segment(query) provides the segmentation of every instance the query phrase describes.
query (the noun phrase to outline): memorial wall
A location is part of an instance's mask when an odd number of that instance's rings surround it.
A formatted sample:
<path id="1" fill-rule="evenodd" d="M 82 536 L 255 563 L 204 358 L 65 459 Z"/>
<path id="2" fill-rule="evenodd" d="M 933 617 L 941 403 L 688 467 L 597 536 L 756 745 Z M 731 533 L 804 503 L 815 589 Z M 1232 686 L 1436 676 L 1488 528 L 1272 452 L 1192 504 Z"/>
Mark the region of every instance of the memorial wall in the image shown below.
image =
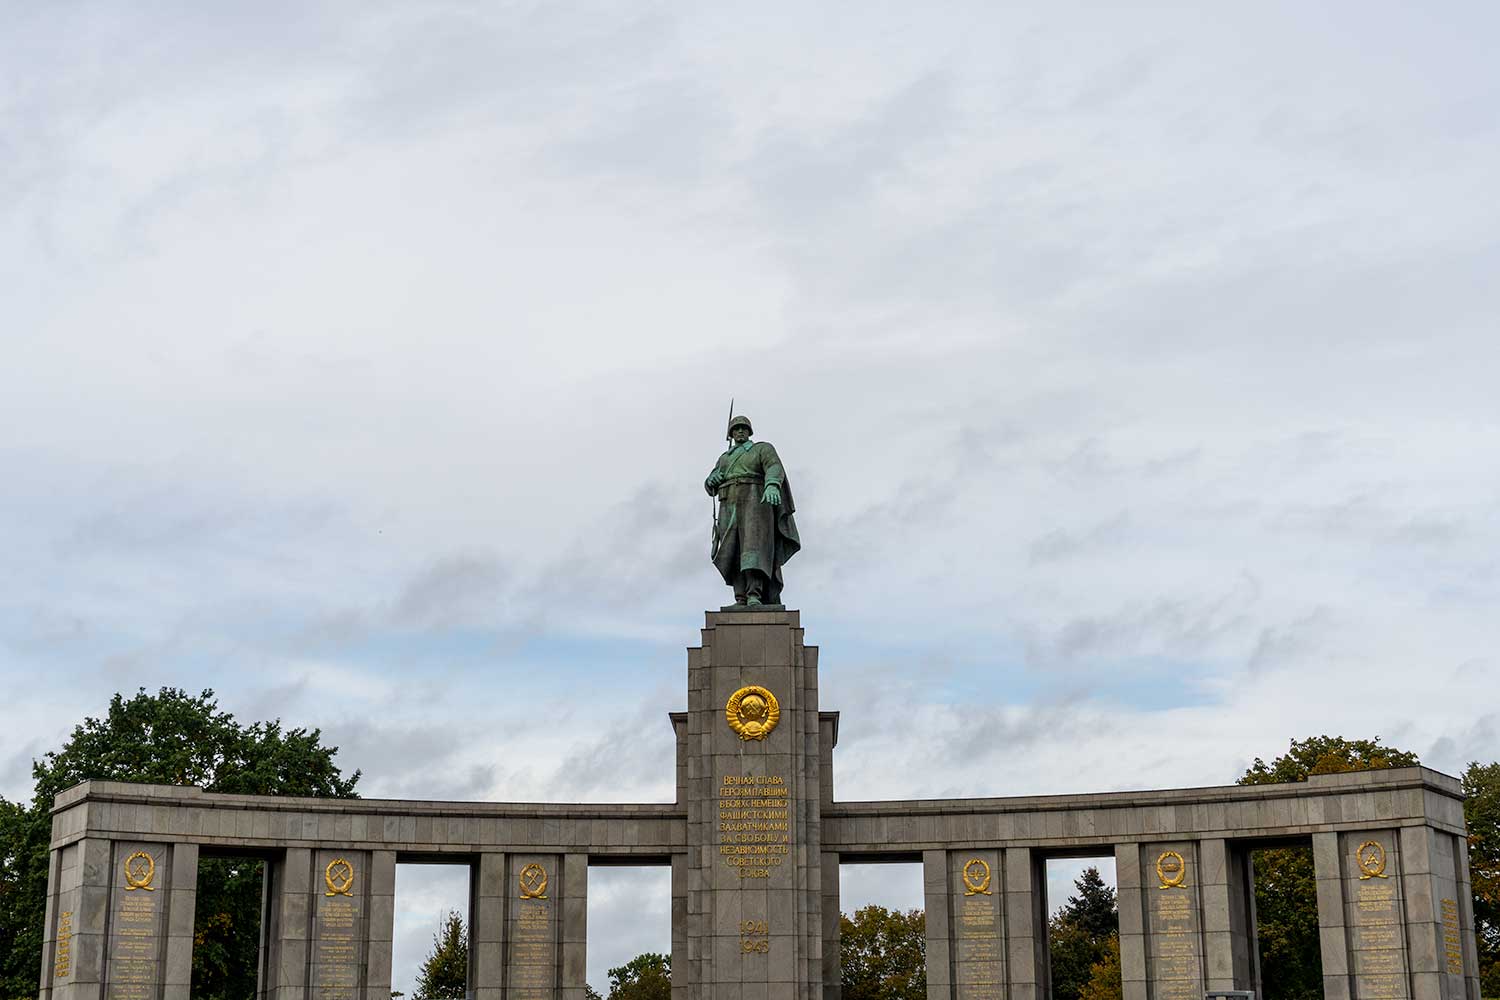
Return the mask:
<path id="1" fill-rule="evenodd" d="M 819 709 L 816 647 L 805 646 L 797 612 L 746 609 L 708 614 L 700 645 L 689 650 L 687 711 L 670 715 L 677 745 L 677 801 L 635 804 L 543 804 L 304 799 L 206 794 L 197 788 L 88 782 L 61 793 L 55 803 L 40 1000 L 188 1000 L 198 857 L 243 854 L 265 860 L 268 875 L 258 991 L 262 1000 L 390 1000 L 395 865 L 405 859 L 470 865 L 470 987 L 474 1000 L 584 1000 L 588 872 L 591 864 L 660 864 L 672 867 L 672 991 L 677 1000 L 840 1000 L 838 863 L 911 860 L 924 866 L 929 1000 L 1040 1000 L 1048 995 L 1045 871 L 1047 858 L 1110 854 L 1116 861 L 1125 1000 L 1194 1000 L 1208 991 L 1258 989 L 1250 856 L 1259 847 L 1309 842 L 1315 861 L 1326 998 L 1335 999 L 1479 1000 L 1471 891 L 1459 781 L 1421 767 L 1314 777 L 1301 783 L 1009 798 L 840 802 L 832 776 L 840 717 Z"/>

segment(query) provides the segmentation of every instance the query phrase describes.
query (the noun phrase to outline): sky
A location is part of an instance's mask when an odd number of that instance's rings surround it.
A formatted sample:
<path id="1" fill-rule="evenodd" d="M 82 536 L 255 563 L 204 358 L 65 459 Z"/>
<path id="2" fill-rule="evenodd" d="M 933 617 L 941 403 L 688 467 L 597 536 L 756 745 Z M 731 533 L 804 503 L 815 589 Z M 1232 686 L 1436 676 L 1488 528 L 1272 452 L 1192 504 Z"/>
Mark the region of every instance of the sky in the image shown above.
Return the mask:
<path id="1" fill-rule="evenodd" d="M 843 712 L 835 766 L 839 799 L 1017 795 L 1222 784 L 1309 734 L 1380 737 L 1450 774 L 1500 755 L 1498 308 L 1500 304 L 1500 72 L 1493 57 L 1500 7 L 1486 2 L 846 4 L 0 3 L 0 552 L 0 669 L 9 708 L 0 743 L 0 795 L 30 798 L 30 765 L 118 691 L 210 688 L 237 718 L 319 728 L 366 796 L 515 801 L 667 801 L 673 788 L 670 711 L 685 708 L 686 648 L 729 593 L 707 561 L 711 507 L 700 483 L 720 451 L 730 399 L 785 460 L 805 548 L 786 568 L 786 597 L 820 651 L 822 707 Z M 605 872 L 594 880 L 589 978 L 667 936 L 664 874 Z M 420 957 L 459 878 L 405 869 L 397 976 Z M 917 880 L 846 871 L 844 897 L 920 906 Z"/>

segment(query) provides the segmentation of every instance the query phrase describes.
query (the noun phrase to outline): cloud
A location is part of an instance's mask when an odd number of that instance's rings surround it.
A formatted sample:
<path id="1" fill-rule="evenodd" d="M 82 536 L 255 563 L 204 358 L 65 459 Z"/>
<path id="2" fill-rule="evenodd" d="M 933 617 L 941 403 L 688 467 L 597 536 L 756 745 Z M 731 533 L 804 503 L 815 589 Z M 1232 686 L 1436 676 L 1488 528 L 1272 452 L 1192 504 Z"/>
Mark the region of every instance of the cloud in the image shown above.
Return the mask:
<path id="1" fill-rule="evenodd" d="M 334 4 L 132 18 L 96 6 L 21 15 L 1 43 L 18 85 L 0 88 L 0 271 L 12 280 L 0 390 L 1 673 L 12 681 L 11 725 L 0 744 L 0 793 L 27 796 L 26 757 L 57 745 L 117 689 L 213 686 L 238 717 L 321 727 L 368 794 L 550 800 L 669 797 L 673 741 L 661 713 L 685 706 L 683 649 L 727 592 L 706 560 L 709 513 L 700 482 L 721 445 L 723 406 L 734 396 L 788 463 L 805 547 L 787 570 L 787 593 L 821 651 L 823 708 L 843 711 L 840 798 L 1063 792 L 1224 782 L 1297 736 L 1390 734 L 1445 768 L 1487 756 L 1499 543 L 1493 402 L 1496 143 L 1489 105 L 1494 8 L 1474 2 L 1433 19 L 1396 10 L 1359 22 L 1275 6 L 1220 12 L 962 4 L 935 15 L 906 8 L 396 8 L 350 13 Z"/>

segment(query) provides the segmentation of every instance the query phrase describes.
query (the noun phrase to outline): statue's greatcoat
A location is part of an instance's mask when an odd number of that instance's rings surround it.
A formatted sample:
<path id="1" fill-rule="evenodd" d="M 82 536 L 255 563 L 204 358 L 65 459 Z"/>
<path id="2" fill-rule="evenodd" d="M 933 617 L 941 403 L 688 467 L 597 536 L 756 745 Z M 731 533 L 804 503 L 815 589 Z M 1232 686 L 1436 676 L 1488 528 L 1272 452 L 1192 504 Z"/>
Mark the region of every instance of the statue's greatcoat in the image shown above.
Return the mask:
<path id="1" fill-rule="evenodd" d="M 731 447 L 720 457 L 715 467 L 724 478 L 716 487 L 705 481 L 706 492 L 719 497 L 720 505 L 711 558 L 727 584 L 739 591 L 741 572 L 756 569 L 768 578 L 761 599 L 768 604 L 779 604 L 783 581 L 781 566 L 801 548 L 794 519 L 795 505 L 782 465 L 772 444 L 748 441 Z M 779 506 L 764 503 L 761 499 L 766 485 L 778 485 L 782 499 Z"/>

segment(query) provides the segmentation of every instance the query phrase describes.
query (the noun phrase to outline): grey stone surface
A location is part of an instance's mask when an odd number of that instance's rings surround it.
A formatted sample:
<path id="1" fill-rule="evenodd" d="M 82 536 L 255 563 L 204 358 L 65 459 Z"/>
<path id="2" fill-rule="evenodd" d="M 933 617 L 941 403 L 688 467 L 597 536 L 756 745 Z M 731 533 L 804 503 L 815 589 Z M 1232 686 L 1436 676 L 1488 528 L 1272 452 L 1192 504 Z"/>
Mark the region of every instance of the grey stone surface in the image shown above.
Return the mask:
<path id="1" fill-rule="evenodd" d="M 561 990 L 562 933 L 563 929 L 562 907 L 567 901 L 561 855 L 525 853 L 509 856 L 506 892 L 509 902 L 506 915 L 504 970 L 507 1000 L 552 1000 Z M 539 869 L 545 878 L 545 886 L 529 874 Z M 523 872 L 529 876 L 523 884 Z"/>
<path id="2" fill-rule="evenodd" d="M 474 1000 L 583 1000 L 589 863 L 671 863 L 673 1000 L 839 1000 L 838 863 L 922 859 L 931 1000 L 1039 1000 L 1047 995 L 1045 857 L 1114 852 L 1117 870 L 1125 1000 L 1165 1000 L 1210 989 L 1251 988 L 1257 980 L 1249 854 L 1257 844 L 1313 844 L 1326 997 L 1478 998 L 1478 983 L 1460 782 L 1421 767 L 1313 777 L 1305 783 L 1006 798 L 839 803 L 832 778 L 839 713 L 820 711 L 816 647 L 806 647 L 797 611 L 708 613 L 701 646 L 688 650 L 687 710 L 669 715 L 677 750 L 674 803 L 555 804 L 333 800 L 207 794 L 195 788 L 87 782 L 59 794 L 54 810 L 40 1000 L 186 1000 L 198 854 L 246 852 L 269 859 L 260 1000 L 388 1000 L 396 861 L 447 859 L 474 867 L 471 883 L 471 986 Z M 725 703 L 747 684 L 768 688 L 780 703 L 780 719 L 766 740 L 742 740 L 726 725 Z M 121 922 L 120 862 L 146 844 L 158 862 L 150 900 Z M 327 864 L 337 857 L 356 866 L 355 887 L 347 895 L 326 886 Z M 546 898 L 522 898 L 518 874 L 532 862 L 548 871 Z M 1168 850 L 1184 856 L 1185 879 L 1163 890 L 1155 863 Z M 1372 840 L 1383 845 L 1384 871 L 1360 867 L 1359 848 Z M 990 884 L 982 891 L 963 878 L 971 860 L 989 866 Z"/>

